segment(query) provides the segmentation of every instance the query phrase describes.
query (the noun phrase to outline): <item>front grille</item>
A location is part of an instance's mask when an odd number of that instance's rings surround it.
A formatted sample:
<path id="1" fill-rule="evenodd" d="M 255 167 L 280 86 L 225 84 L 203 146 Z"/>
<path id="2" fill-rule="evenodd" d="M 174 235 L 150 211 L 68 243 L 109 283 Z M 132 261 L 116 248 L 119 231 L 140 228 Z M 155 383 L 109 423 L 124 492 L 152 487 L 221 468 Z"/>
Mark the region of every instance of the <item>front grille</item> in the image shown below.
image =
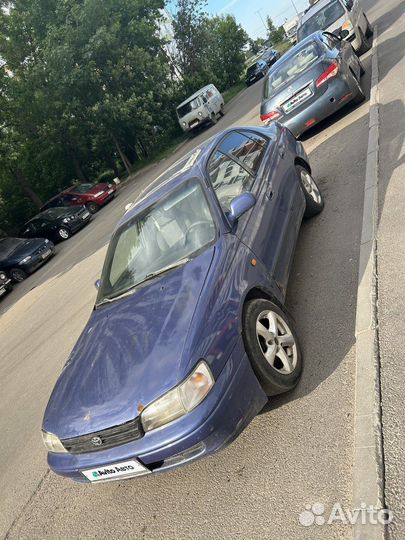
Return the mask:
<path id="1" fill-rule="evenodd" d="M 41 255 L 46 252 L 50 249 L 50 245 L 45 244 L 40 247 L 40 248 L 36 250 L 36 254 L 39 255 Z"/>
<path id="2" fill-rule="evenodd" d="M 61 441 L 66 450 L 71 453 L 76 454 L 100 451 L 127 443 L 141 438 L 144 434 L 139 416 L 137 418 L 126 423 L 96 432 L 68 439 L 64 439 Z"/>

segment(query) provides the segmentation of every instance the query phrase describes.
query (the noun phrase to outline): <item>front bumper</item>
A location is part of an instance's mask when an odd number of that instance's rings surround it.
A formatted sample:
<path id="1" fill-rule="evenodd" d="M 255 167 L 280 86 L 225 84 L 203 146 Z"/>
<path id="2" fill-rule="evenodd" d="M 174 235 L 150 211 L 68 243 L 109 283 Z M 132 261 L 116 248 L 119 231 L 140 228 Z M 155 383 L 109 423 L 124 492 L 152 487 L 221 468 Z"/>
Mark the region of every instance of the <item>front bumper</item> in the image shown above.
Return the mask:
<path id="1" fill-rule="evenodd" d="M 80 482 L 90 483 L 81 471 L 135 459 L 139 460 L 152 473 L 160 472 L 177 467 L 194 460 L 216 452 L 232 442 L 265 405 L 267 398 L 260 386 L 244 350 L 241 337 L 231 356 L 206 399 L 192 412 L 166 426 L 145 434 L 142 438 L 117 447 L 85 454 L 67 454 L 48 453 L 48 463 L 53 472 Z"/>
<path id="2" fill-rule="evenodd" d="M 115 196 L 116 194 L 116 190 L 113 190 L 111 193 L 107 192 L 101 197 L 94 200 L 93 202 L 94 202 L 99 205 L 102 206 L 106 204 L 112 200 Z"/>
<path id="3" fill-rule="evenodd" d="M 92 219 L 92 215 L 90 214 L 84 219 L 81 218 L 70 222 L 68 225 L 72 233 L 74 233 L 86 226 L 91 220 Z"/>
<path id="4" fill-rule="evenodd" d="M 12 290 L 11 278 L 0 284 L 0 298 L 5 295 Z"/>
<path id="5" fill-rule="evenodd" d="M 298 109 L 296 113 L 292 113 L 277 120 L 289 129 L 297 137 L 329 116 L 333 114 L 343 107 L 355 97 L 357 90 L 354 84 L 350 84 L 343 77 L 339 77 L 328 83 L 328 87 L 326 91 L 314 101 L 307 105 L 304 103 Z"/>

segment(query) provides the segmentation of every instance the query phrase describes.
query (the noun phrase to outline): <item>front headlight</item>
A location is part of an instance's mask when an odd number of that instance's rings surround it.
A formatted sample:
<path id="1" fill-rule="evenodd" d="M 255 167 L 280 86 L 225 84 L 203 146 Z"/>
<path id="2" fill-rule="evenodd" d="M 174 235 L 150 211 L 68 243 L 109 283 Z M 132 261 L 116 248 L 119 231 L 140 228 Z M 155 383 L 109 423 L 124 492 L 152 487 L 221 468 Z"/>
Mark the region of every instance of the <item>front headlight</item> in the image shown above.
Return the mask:
<path id="1" fill-rule="evenodd" d="M 7 280 L 7 278 L 6 274 L 2 273 L 0 273 L 0 280 L 5 281 Z"/>
<path id="2" fill-rule="evenodd" d="M 42 430 L 42 436 L 43 442 L 46 448 L 49 452 L 60 453 L 67 453 L 67 451 L 57 436 L 51 433 Z"/>
<path id="3" fill-rule="evenodd" d="M 141 414 L 141 420 L 145 432 L 158 428 L 169 423 L 193 410 L 196 406 L 200 404 L 207 395 L 213 386 L 215 381 L 211 372 L 207 364 L 202 360 L 185 381 L 145 408 Z"/>
<path id="4" fill-rule="evenodd" d="M 32 256 L 28 256 L 26 257 L 19 262 L 19 264 L 24 264 L 28 262 L 32 259 Z"/>
<path id="5" fill-rule="evenodd" d="M 344 31 L 342 30 L 352 31 L 353 29 L 353 25 L 350 20 L 348 20 L 342 25 L 341 30 Z"/>
<path id="6" fill-rule="evenodd" d="M 99 197 L 104 194 L 104 191 L 99 191 L 101 192 L 98 192 L 93 196 L 97 198 L 98 197 Z"/>

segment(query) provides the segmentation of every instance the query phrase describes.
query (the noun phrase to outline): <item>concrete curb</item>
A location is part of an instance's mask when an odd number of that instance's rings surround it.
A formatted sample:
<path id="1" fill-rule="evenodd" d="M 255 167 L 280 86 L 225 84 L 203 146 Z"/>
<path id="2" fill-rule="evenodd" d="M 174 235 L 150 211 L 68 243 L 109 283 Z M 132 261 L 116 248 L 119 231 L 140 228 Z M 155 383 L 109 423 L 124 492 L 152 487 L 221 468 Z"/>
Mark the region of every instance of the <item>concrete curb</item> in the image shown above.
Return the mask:
<path id="1" fill-rule="evenodd" d="M 360 251 L 356 327 L 356 357 L 354 433 L 353 490 L 353 507 L 360 510 L 371 507 L 375 510 L 384 510 L 384 466 L 383 461 L 379 369 L 379 360 L 376 305 L 377 301 L 376 246 L 378 211 L 379 107 L 378 85 L 379 81 L 377 28 L 375 28 L 372 55 L 372 72 L 370 106 L 368 152 L 367 159 L 362 230 Z M 353 535 L 354 539 L 383 540 L 385 535 L 385 526 L 374 519 L 360 519 L 353 527 Z"/>

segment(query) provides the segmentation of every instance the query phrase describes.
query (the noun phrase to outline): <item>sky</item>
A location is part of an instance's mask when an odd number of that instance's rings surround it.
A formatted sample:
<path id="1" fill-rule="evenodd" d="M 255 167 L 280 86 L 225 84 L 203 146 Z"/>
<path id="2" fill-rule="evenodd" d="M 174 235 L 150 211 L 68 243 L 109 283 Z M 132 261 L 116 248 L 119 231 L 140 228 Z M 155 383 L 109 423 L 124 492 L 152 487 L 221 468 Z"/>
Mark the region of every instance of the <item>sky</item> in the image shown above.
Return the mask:
<path id="1" fill-rule="evenodd" d="M 276 26 L 282 25 L 286 20 L 293 18 L 296 13 L 292 4 L 293 1 L 298 11 L 302 11 L 309 5 L 308 0 L 213 0 L 208 0 L 207 9 L 211 14 L 230 14 L 234 15 L 236 19 L 245 29 L 252 38 L 261 37 L 265 37 L 265 30 L 262 19 L 265 21 L 267 15 L 271 16 Z"/>

